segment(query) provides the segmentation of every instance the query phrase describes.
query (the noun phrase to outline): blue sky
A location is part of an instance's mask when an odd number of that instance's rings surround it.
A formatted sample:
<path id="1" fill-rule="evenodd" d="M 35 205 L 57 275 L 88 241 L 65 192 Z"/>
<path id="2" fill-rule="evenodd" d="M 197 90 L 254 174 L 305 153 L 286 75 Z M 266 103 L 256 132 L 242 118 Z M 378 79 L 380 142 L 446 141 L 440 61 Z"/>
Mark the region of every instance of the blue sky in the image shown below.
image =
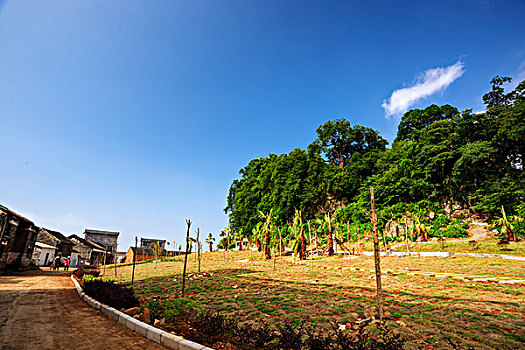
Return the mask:
<path id="1" fill-rule="evenodd" d="M 0 164 L 0 203 L 34 220 L 36 224 L 66 233 L 81 233 L 86 227 L 121 231 L 120 244 L 126 249 L 136 236 L 165 238 L 182 244 L 187 217 L 205 234 L 211 232 L 216 236 L 228 221 L 223 211 L 229 186 L 250 159 L 306 146 L 316 138 L 315 129 L 329 119 L 344 117 L 353 123 L 373 127 L 389 140 L 393 141 L 402 110 L 447 102 L 461 109 L 483 110 L 482 95 L 490 89 L 489 82 L 496 73 L 525 80 L 525 1 L 212 1 L 50 1 L 0 0 L 0 137 L 2 149 Z"/>

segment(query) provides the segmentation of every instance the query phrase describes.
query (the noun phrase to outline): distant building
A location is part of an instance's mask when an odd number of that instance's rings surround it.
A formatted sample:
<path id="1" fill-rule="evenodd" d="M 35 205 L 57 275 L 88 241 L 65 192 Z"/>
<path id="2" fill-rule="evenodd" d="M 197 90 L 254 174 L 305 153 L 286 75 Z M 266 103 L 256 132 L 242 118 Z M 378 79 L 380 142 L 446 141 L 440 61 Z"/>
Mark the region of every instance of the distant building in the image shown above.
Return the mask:
<path id="1" fill-rule="evenodd" d="M 38 232 L 37 241 L 44 244 L 55 247 L 55 256 L 59 255 L 61 257 L 61 261 L 68 257 L 71 257 L 72 251 L 75 244 L 66 237 L 62 233 L 45 228 L 41 228 Z"/>
<path id="2" fill-rule="evenodd" d="M 38 229 L 33 222 L 16 213 L 1 205 L 0 206 L 0 271 L 7 269 L 16 270 L 30 266 Z"/>
<path id="3" fill-rule="evenodd" d="M 37 241 L 35 244 L 34 250 L 32 255 L 32 259 L 37 266 L 50 266 L 55 256 L 56 247 L 54 246 L 43 243 Z"/>
<path id="4" fill-rule="evenodd" d="M 115 259 L 115 255 L 114 252 L 116 251 L 117 247 L 119 232 L 88 229 L 85 228 L 84 235 L 85 240 L 93 242 L 100 245 L 104 247 L 106 254 L 105 262 L 109 264 L 113 263 Z"/>
<path id="5" fill-rule="evenodd" d="M 153 249 L 145 247 L 130 247 L 127 252 L 126 257 L 125 263 L 133 263 L 133 262 L 135 258 L 135 262 L 144 261 L 149 259 L 153 259 L 155 256 Z"/>
<path id="6" fill-rule="evenodd" d="M 104 258 L 104 253 L 106 252 L 106 248 L 101 245 L 87 240 L 80 237 L 75 234 L 73 234 L 67 237 L 74 243 L 75 243 L 74 250 L 78 251 L 79 255 L 77 265 L 94 265 L 103 264 Z"/>
<path id="7" fill-rule="evenodd" d="M 140 247 L 149 248 L 153 249 L 156 242 L 157 243 L 158 241 L 159 245 L 160 251 L 166 250 L 165 249 L 166 240 L 157 239 L 145 238 L 141 238 L 140 241 Z"/>

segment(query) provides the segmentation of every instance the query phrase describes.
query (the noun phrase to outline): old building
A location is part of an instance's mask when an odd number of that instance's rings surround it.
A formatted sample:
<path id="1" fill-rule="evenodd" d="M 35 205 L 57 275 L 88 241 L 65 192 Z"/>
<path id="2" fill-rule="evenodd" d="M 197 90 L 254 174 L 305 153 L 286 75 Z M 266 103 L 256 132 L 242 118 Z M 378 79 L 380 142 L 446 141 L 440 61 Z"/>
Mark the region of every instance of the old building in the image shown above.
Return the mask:
<path id="1" fill-rule="evenodd" d="M 36 239 L 36 235 L 37 227 L 35 227 L 33 222 L 16 213 L 1 205 L 0 206 L 0 271 L 7 269 L 15 270 L 24 268 L 30 265 Z"/>
<path id="2" fill-rule="evenodd" d="M 36 241 L 32 257 L 33 262 L 38 266 L 50 266 L 55 256 L 56 247 L 54 246 L 43 243 Z"/>
<path id="3" fill-rule="evenodd" d="M 62 261 L 67 257 L 71 257 L 73 249 L 74 243 L 61 233 L 59 232 L 44 228 L 41 228 L 38 232 L 37 241 L 44 244 L 55 247 L 55 256 L 60 256 Z"/>
<path id="4" fill-rule="evenodd" d="M 102 264 L 104 260 L 104 254 L 106 251 L 104 246 L 98 244 L 82 238 L 76 235 L 77 234 L 73 234 L 67 237 L 75 244 L 74 249 L 79 252 L 78 265 L 83 265 L 85 264 L 89 265 L 93 265 Z"/>
<path id="5" fill-rule="evenodd" d="M 140 247 L 149 248 L 153 249 L 156 243 L 158 243 L 161 251 L 165 249 L 166 240 L 157 239 L 145 238 L 141 238 L 140 241 Z"/>
<path id="6" fill-rule="evenodd" d="M 113 263 L 115 259 L 115 255 L 114 253 L 118 247 L 118 240 L 119 232 L 88 229 L 85 229 L 84 234 L 85 240 L 93 242 L 99 245 L 103 246 L 106 252 L 105 262 L 109 264 Z"/>
<path id="7" fill-rule="evenodd" d="M 148 260 L 149 259 L 153 259 L 155 256 L 153 249 L 145 247 L 130 247 L 127 252 L 125 263 L 131 263 L 135 260 L 136 262 Z"/>

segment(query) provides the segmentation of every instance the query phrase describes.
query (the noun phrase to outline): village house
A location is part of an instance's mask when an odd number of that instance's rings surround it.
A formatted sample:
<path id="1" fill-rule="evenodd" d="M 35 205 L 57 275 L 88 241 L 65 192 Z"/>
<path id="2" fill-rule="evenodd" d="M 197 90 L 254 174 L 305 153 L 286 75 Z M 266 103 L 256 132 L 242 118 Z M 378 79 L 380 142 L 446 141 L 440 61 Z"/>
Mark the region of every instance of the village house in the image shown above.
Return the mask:
<path id="1" fill-rule="evenodd" d="M 158 239 L 145 238 L 141 238 L 140 241 L 140 247 L 155 249 L 154 248 L 155 245 L 157 242 L 161 251 L 165 249 L 166 240 Z"/>
<path id="2" fill-rule="evenodd" d="M 72 257 L 73 252 L 73 248 L 75 244 L 60 232 L 44 228 L 41 228 L 38 232 L 37 241 L 46 245 L 55 247 L 55 252 L 54 256 L 60 256 L 62 262 L 68 257 Z M 33 258 L 36 259 L 40 258 L 42 261 L 42 257 L 38 257 L 34 256 Z M 78 253 L 74 254 L 78 256 Z M 44 256 L 43 260 L 46 260 Z"/>
<path id="3" fill-rule="evenodd" d="M 38 266 L 50 266 L 55 256 L 56 247 L 54 246 L 43 243 L 37 241 L 35 244 L 34 250 L 32 255 L 32 259 L 34 263 Z"/>
<path id="4" fill-rule="evenodd" d="M 27 267 L 31 264 L 31 259 L 33 252 L 37 234 L 36 233 L 38 229 L 33 222 L 16 213 L 1 205 L 0 206 L 0 271 L 7 269 L 17 270 Z"/>
<path id="5" fill-rule="evenodd" d="M 68 236 L 68 237 L 75 245 L 74 249 L 79 252 L 78 265 L 93 265 L 102 264 L 104 260 L 104 254 L 106 251 L 104 246 L 95 243 L 82 238 L 75 234 Z"/>
<path id="6" fill-rule="evenodd" d="M 144 261 L 149 259 L 153 259 L 155 256 L 154 250 L 150 248 L 146 247 L 130 247 L 127 252 L 125 263 L 133 263 L 133 262 L 135 258 L 135 262 Z"/>
<path id="7" fill-rule="evenodd" d="M 110 264 L 114 262 L 115 258 L 115 252 L 117 251 L 118 241 L 119 232 L 88 229 L 85 229 L 84 234 L 85 240 L 93 242 L 104 247 L 106 254 L 104 261 L 102 263 Z"/>

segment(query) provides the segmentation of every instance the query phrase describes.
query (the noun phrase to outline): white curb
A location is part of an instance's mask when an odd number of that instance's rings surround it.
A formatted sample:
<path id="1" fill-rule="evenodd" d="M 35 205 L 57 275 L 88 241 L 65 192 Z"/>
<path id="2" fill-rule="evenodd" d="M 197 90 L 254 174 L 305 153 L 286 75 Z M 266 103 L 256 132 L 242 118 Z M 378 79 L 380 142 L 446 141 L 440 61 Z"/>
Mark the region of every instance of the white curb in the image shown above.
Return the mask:
<path id="1" fill-rule="evenodd" d="M 75 285 L 76 288 L 79 295 L 86 303 L 111 319 L 153 341 L 174 350 L 215 350 L 205 346 L 188 340 L 178 336 L 169 333 L 133 318 L 130 316 L 107 305 L 102 304 L 84 293 L 82 287 L 71 274 L 71 279 Z"/>

